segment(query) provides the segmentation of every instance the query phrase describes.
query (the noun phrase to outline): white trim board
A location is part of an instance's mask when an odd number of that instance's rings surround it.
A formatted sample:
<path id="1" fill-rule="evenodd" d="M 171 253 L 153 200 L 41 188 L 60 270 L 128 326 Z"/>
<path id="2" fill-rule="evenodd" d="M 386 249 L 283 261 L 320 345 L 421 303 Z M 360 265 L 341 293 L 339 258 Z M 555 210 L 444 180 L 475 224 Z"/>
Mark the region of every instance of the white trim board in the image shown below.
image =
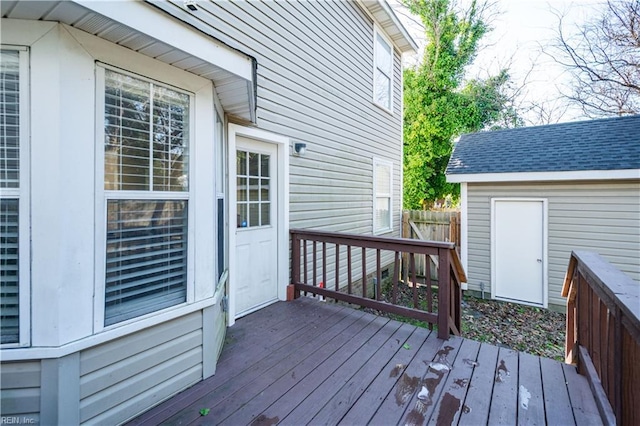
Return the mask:
<path id="1" fill-rule="evenodd" d="M 179 48 L 186 53 L 212 64 L 249 81 L 253 81 L 253 67 L 251 58 L 216 42 L 213 38 L 183 25 L 171 17 L 157 9 L 137 0 L 120 0 L 115 8 L 113 2 L 85 0 L 76 0 L 75 2 L 94 12 L 119 22 L 170 46 L 176 46 L 178 40 Z"/>
<path id="2" fill-rule="evenodd" d="M 462 174 L 446 174 L 446 182 L 455 183 L 509 182 L 546 181 L 564 181 L 587 180 L 605 180 L 640 179 L 640 169 L 628 169 L 624 170 L 597 170 L 575 171 L 545 172 L 528 172 L 494 173 Z"/>
<path id="3" fill-rule="evenodd" d="M 236 155 L 237 137 L 241 136 L 260 141 L 277 145 L 278 193 L 278 263 L 278 300 L 286 300 L 286 289 L 289 282 L 289 214 L 289 138 L 259 129 L 230 123 L 228 127 L 228 162 L 229 184 L 229 239 L 228 243 L 229 257 L 229 295 L 228 325 L 232 326 L 235 322 L 236 313 L 234 296 L 235 288 L 237 261 L 235 254 L 237 223 L 233 218 L 237 217 L 237 183 L 236 178 L 237 172 Z"/>
<path id="4" fill-rule="evenodd" d="M 468 276 L 468 188 L 467 183 L 461 183 L 460 190 L 460 203 L 461 219 L 460 228 L 461 240 L 460 244 L 461 254 L 461 262 L 466 275 Z M 460 284 L 463 291 L 468 289 L 468 283 L 464 282 Z"/>

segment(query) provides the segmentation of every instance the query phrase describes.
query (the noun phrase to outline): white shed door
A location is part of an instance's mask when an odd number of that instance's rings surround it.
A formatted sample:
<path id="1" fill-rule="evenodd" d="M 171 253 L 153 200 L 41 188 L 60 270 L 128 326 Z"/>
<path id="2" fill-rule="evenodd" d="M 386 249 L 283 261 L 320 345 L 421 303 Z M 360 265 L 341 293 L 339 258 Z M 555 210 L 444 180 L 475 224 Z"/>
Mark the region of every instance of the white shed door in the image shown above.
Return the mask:
<path id="1" fill-rule="evenodd" d="M 236 292 L 234 299 L 236 304 L 236 317 L 240 317 L 272 302 L 277 300 L 277 277 L 278 255 L 277 238 L 278 234 L 277 223 L 277 149 L 275 145 L 239 137 L 237 141 L 236 159 L 237 163 L 237 219 L 236 252 L 237 277 Z"/>
<path id="2" fill-rule="evenodd" d="M 495 269 L 494 274 L 494 297 L 503 300 L 527 303 L 544 307 L 544 279 L 543 275 L 544 267 L 544 203 L 540 200 L 495 200 L 493 222 L 495 243 L 493 264 Z"/>

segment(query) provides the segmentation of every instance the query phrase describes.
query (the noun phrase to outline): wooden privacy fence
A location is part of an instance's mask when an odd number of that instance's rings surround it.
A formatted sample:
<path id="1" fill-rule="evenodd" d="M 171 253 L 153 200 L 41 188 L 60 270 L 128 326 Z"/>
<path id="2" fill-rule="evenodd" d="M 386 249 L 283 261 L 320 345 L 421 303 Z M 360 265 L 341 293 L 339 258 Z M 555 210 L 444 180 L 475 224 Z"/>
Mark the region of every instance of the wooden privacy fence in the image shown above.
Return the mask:
<path id="1" fill-rule="evenodd" d="M 289 298 L 298 297 L 301 291 L 419 320 L 438 325 L 438 338 L 447 339 L 450 333 L 460 335 L 461 301 L 461 282 L 466 281 L 460 261 L 452 243 L 415 240 L 307 230 L 291 230 L 292 276 Z M 437 291 L 433 291 L 433 284 L 429 276 L 420 279 L 416 273 L 416 257 L 437 256 L 439 262 Z M 410 306 L 402 305 L 402 293 L 411 295 Z M 407 267 L 401 267 L 403 254 L 408 257 Z M 384 286 L 383 279 L 388 273 Z"/>
<path id="2" fill-rule="evenodd" d="M 451 242 L 455 244 L 455 248 L 459 257 L 460 251 L 460 211 L 431 211 L 413 210 L 403 212 L 402 229 L 402 237 L 406 238 L 430 241 L 434 241 Z M 424 259 L 420 258 L 416 260 L 417 276 L 426 276 L 429 270 L 434 271 L 438 266 L 436 257 L 432 256 Z M 437 279 L 434 275 L 432 279 Z"/>
<path id="3" fill-rule="evenodd" d="M 567 362 L 577 364 L 579 372 L 587 377 L 599 408 L 601 416 L 605 424 L 640 425 L 640 285 L 629 277 L 611 265 L 596 253 L 581 251 L 574 251 L 571 256 L 561 295 L 567 298 L 567 327 L 565 352 Z"/>
<path id="4" fill-rule="evenodd" d="M 403 223 L 402 236 L 405 238 L 414 238 L 424 240 L 450 242 L 454 243 L 459 253 L 460 245 L 460 211 L 436 211 L 408 210 L 403 212 Z"/>

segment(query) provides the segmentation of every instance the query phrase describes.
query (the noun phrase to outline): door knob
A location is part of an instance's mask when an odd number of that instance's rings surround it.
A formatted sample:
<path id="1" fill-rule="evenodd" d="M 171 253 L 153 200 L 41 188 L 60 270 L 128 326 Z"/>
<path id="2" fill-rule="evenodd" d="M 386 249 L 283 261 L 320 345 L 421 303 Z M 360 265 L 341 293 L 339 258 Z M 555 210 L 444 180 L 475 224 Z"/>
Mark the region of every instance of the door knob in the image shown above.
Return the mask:
<path id="1" fill-rule="evenodd" d="M 542 263 L 542 259 L 537 259 L 538 264 L 539 263 Z"/>

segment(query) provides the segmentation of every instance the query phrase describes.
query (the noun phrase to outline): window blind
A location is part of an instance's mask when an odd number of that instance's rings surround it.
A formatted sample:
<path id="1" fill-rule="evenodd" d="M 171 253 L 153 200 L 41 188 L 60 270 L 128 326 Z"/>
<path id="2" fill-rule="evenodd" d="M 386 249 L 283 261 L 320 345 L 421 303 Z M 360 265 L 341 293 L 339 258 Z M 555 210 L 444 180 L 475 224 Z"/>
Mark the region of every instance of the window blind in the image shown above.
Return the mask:
<path id="1" fill-rule="evenodd" d="M 175 305 L 186 301 L 187 263 L 187 201 L 161 200 L 109 200 L 107 206 L 107 245 L 106 268 L 105 325 L 109 325 Z"/>
<path id="2" fill-rule="evenodd" d="M 11 50 L 0 50 L 0 189 L 5 191 L 0 201 L 0 343 L 19 343 L 19 336 L 19 239 L 20 137 L 20 122 L 19 117 L 20 107 L 19 52 Z"/>
<path id="3" fill-rule="evenodd" d="M 375 195 L 375 204 L 374 219 L 375 227 L 374 231 L 386 230 L 391 228 L 391 166 L 380 162 L 374 162 Z"/>
<path id="4" fill-rule="evenodd" d="M 19 51 L 1 50 L 0 55 L 0 188 L 19 188 L 19 159 L 20 155 L 19 136 Z"/>
<path id="5" fill-rule="evenodd" d="M 187 149 L 189 121 L 189 96 L 183 93 L 109 70 L 105 70 L 105 190 L 147 191 L 188 191 L 188 154 Z"/>
<path id="6" fill-rule="evenodd" d="M 19 200 L 3 198 L 0 203 L 0 313 L 1 343 L 15 343 L 19 341 L 19 237 L 18 231 L 19 221 Z"/>

